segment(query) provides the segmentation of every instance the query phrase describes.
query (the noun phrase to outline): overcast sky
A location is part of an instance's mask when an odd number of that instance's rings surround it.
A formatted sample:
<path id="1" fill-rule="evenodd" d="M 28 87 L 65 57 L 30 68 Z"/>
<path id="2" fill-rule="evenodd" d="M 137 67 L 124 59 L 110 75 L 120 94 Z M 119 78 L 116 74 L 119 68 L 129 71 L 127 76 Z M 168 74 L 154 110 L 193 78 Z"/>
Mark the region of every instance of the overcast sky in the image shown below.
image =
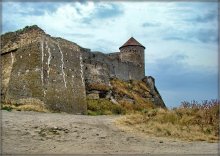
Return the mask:
<path id="1" fill-rule="evenodd" d="M 20 29 L 28 25 L 37 25 L 43 29 L 47 33 L 53 36 L 65 38 L 93 51 L 101 51 L 106 53 L 120 51 L 117 49 L 132 36 L 146 47 L 145 52 L 145 57 L 146 75 L 150 75 L 154 77 L 156 81 L 156 85 L 163 99 L 168 107 L 174 107 L 180 105 L 181 101 L 188 100 L 196 100 L 200 101 L 204 100 L 217 99 L 218 89 L 217 91 L 218 83 L 218 2 L 125 2 L 127 1 L 101 2 L 84 1 L 82 2 L 63 3 L 57 2 L 25 2 L 3 2 L 2 29 L 3 33 Z"/>

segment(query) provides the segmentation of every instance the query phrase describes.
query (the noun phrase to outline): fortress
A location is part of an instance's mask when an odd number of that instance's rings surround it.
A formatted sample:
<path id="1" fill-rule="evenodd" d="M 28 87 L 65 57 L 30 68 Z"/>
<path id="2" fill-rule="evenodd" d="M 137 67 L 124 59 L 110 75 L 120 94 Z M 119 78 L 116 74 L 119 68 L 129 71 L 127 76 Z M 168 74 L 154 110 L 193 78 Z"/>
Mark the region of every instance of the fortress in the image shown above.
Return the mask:
<path id="1" fill-rule="evenodd" d="M 74 43 L 61 38 L 52 37 L 46 33 L 36 25 L 34 25 L 15 32 L 10 32 L 1 36 L 2 77 L 1 90 L 1 102 L 14 103 L 18 104 L 25 103 L 30 101 L 42 104 L 53 110 L 57 110 L 72 113 L 85 113 L 87 109 L 86 98 L 90 98 L 94 99 L 101 98 L 107 98 L 114 102 L 112 103 L 117 103 L 113 88 L 110 80 L 115 78 L 126 81 L 133 80 L 143 81 L 149 89 L 147 89 L 146 96 L 143 98 L 147 101 L 152 101 L 157 107 L 166 107 L 161 97 L 154 84 L 154 79 L 150 76 L 145 76 L 145 68 L 144 55 L 145 47 L 142 45 L 132 37 L 124 44 L 119 48 L 120 52 L 106 54 L 99 52 L 93 52 L 89 49 L 83 48 Z M 123 95 L 123 99 L 129 99 L 129 98 Z"/>
<path id="2" fill-rule="evenodd" d="M 109 53 L 111 54 L 106 54 L 99 52 L 90 52 L 90 50 L 85 50 L 82 51 L 84 63 L 85 69 L 84 67 L 85 73 L 85 82 L 90 84 L 91 83 L 96 83 L 109 84 L 109 81 L 110 77 L 114 77 L 118 78 L 122 80 L 141 80 L 144 78 L 145 74 L 144 51 L 145 47 L 142 45 L 132 37 L 129 40 L 119 48 L 121 52 Z"/>

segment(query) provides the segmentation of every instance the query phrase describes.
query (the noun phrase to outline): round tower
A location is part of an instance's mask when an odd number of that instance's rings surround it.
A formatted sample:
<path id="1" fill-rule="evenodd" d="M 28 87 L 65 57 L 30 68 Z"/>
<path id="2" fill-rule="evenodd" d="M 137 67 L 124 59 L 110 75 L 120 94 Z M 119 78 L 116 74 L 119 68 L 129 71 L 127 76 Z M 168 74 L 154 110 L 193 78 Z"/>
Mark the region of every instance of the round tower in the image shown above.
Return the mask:
<path id="1" fill-rule="evenodd" d="M 119 57 L 121 62 L 128 62 L 129 67 L 129 71 L 128 76 L 129 74 L 129 79 L 140 79 L 144 78 L 145 74 L 145 66 L 144 53 L 145 47 L 132 37 L 130 39 L 119 48 L 120 52 Z"/>
<path id="2" fill-rule="evenodd" d="M 123 62 L 131 62 L 135 64 L 136 65 L 144 66 L 144 53 L 145 47 L 132 37 L 130 39 L 119 48 L 120 52 L 120 60 Z"/>

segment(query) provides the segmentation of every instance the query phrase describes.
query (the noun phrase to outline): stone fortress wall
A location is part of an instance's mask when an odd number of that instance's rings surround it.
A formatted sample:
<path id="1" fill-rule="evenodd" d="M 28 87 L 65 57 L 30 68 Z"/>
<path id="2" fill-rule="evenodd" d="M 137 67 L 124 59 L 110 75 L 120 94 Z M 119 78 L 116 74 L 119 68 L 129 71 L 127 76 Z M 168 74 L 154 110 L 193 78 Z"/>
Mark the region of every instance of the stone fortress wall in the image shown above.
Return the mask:
<path id="1" fill-rule="evenodd" d="M 86 112 L 86 96 L 84 79 L 83 68 L 82 55 L 80 51 L 80 47 L 77 45 L 64 39 L 51 37 L 50 35 L 45 34 L 43 30 L 36 26 L 31 26 L 15 32 L 7 33 L 1 36 L 1 54 L 2 64 L 1 100 L 2 102 L 20 104 L 28 102 L 35 103 L 43 103 L 52 110 L 57 111 L 62 111 L 70 113 L 82 113 Z"/>
<path id="2" fill-rule="evenodd" d="M 132 36 L 125 44 L 127 45 L 120 47 L 120 52 L 110 53 L 111 54 L 106 54 L 99 52 L 92 52 L 88 49 L 86 49 L 82 50 L 84 63 L 85 78 L 86 82 L 94 83 L 98 83 L 109 84 L 109 80 L 111 77 L 115 77 L 120 79 L 123 80 L 142 80 L 145 76 L 145 72 L 144 51 L 145 47 L 141 45 L 136 45 L 140 43 L 138 43 Z M 130 44 L 128 46 L 126 43 Z"/>
<path id="3" fill-rule="evenodd" d="M 144 51 L 145 47 L 138 42 L 133 38 L 131 38 L 123 45 L 119 48 L 121 52 L 106 54 L 99 52 L 91 52 L 90 49 L 83 48 L 75 43 L 65 40 L 66 39 L 52 37 L 39 28 L 38 26 L 34 25 L 15 32 L 11 32 L 1 35 L 1 58 L 2 62 L 1 79 L 1 101 L 19 104 L 30 100 L 42 103 L 51 109 L 72 113 L 86 113 L 87 109 L 86 99 L 88 86 L 94 84 L 100 84 L 106 86 L 110 86 L 110 79 L 114 77 L 123 80 L 141 80 L 144 78 L 151 82 L 152 89 L 160 100 L 161 98 L 158 91 L 155 92 L 154 80 L 150 77 L 145 77 L 144 60 Z"/>

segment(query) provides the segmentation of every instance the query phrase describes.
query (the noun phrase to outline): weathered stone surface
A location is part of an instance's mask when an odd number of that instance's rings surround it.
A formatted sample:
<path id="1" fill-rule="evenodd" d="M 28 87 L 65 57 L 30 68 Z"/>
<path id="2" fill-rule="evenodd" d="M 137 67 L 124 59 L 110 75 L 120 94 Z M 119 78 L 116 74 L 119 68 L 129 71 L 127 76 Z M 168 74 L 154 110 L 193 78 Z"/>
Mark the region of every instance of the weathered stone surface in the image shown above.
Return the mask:
<path id="1" fill-rule="evenodd" d="M 48 108 L 55 111 L 62 111 L 70 113 L 86 113 L 86 97 L 94 99 L 101 98 L 105 98 L 118 103 L 116 99 L 122 99 L 130 103 L 138 103 L 133 99 L 128 97 L 124 97 L 115 92 L 110 80 L 113 78 L 117 78 L 124 81 L 135 80 L 144 81 L 146 85 L 139 92 L 143 102 L 154 101 L 156 106 L 165 107 L 165 105 L 158 91 L 155 86 L 153 77 L 145 77 L 144 62 L 144 47 L 138 44 L 132 45 L 127 44 L 124 46 L 120 47 L 120 52 L 106 54 L 99 52 L 91 52 L 90 49 L 83 48 L 74 43 L 61 38 L 54 38 L 44 32 L 43 30 L 36 26 L 31 26 L 15 32 L 12 32 L 1 35 L 2 78 L 1 86 L 1 100 L 4 102 L 18 103 L 28 101 L 28 99 L 36 99 L 36 101 L 40 101 Z"/>
<path id="2" fill-rule="evenodd" d="M 145 76 L 143 79 L 143 80 L 146 84 L 149 89 L 150 87 L 150 92 L 148 92 L 152 95 L 151 102 L 152 100 L 154 104 L 159 107 L 166 107 L 164 102 L 163 101 L 161 96 L 155 85 L 155 81 L 153 77 L 151 76 Z"/>
<path id="3" fill-rule="evenodd" d="M 97 93 L 89 93 L 91 94 L 87 94 L 87 98 L 90 99 L 99 99 L 99 94 Z"/>
<path id="4" fill-rule="evenodd" d="M 9 43 L 4 42 L 2 50 L 2 56 L 4 70 L 2 70 L 3 79 L 2 84 L 2 100 L 8 102 L 15 101 L 19 101 L 19 99 L 34 98 L 41 100 L 50 109 L 56 111 L 62 111 L 72 113 L 86 113 L 86 97 L 84 79 L 82 57 L 80 51 L 80 47 L 75 44 L 60 38 L 53 38 L 34 27 L 30 27 L 16 34 L 16 38 L 12 38 L 17 41 L 16 51 L 8 46 L 11 40 L 7 40 Z M 3 42 L 5 38 L 3 34 L 2 38 Z M 36 38 L 36 33 L 39 36 Z M 27 38 L 23 37 L 27 35 Z"/>

